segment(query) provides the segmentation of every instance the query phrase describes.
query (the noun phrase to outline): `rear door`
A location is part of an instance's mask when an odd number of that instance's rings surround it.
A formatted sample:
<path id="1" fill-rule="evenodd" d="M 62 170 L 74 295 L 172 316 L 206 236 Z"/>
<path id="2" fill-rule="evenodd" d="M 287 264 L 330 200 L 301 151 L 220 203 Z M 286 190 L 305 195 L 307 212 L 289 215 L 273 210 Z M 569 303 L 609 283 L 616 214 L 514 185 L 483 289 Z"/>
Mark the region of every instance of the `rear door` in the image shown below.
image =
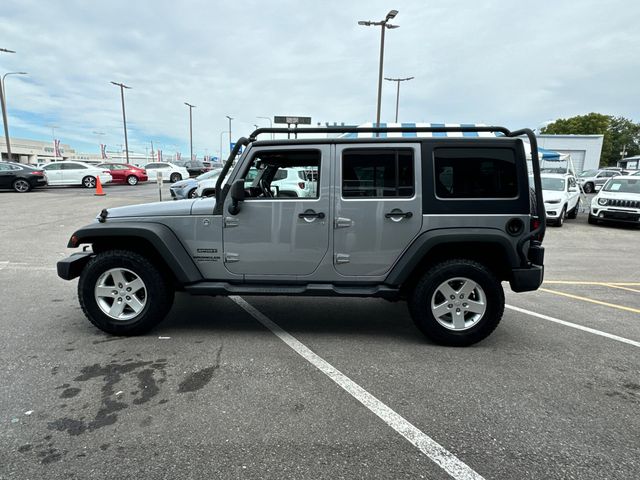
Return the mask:
<path id="1" fill-rule="evenodd" d="M 2 163 L 0 163 L 0 188 L 11 188 L 13 181 L 16 176 L 16 172 L 12 169 L 10 165 Z"/>
<path id="2" fill-rule="evenodd" d="M 417 179 L 421 179 L 420 144 L 397 143 L 381 145 L 340 145 L 336 146 L 334 242 L 334 266 L 337 272 L 346 276 L 380 276 L 388 272 L 399 257 L 419 232 L 422 225 L 421 185 Z"/>

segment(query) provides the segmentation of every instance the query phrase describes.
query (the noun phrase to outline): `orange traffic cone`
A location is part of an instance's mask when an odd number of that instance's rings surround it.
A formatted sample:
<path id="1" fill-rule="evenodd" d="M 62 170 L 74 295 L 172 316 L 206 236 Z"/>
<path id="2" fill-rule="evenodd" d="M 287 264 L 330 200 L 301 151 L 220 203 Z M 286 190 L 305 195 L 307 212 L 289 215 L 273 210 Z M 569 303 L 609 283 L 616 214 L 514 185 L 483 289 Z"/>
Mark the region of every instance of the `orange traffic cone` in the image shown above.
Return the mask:
<path id="1" fill-rule="evenodd" d="M 97 196 L 104 196 L 106 195 L 103 191 L 101 183 L 99 176 L 97 176 L 96 179 L 96 191 L 94 195 Z"/>

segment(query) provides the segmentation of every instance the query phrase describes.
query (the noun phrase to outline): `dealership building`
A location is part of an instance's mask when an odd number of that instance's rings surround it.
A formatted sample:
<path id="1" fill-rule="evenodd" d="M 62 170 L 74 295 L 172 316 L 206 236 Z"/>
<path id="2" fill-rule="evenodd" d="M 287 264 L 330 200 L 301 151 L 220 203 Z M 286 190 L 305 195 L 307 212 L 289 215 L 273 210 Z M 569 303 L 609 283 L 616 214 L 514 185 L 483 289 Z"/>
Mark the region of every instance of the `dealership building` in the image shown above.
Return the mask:
<path id="1" fill-rule="evenodd" d="M 600 165 L 600 160 L 604 136 L 602 135 L 551 135 L 541 134 L 536 136 L 539 147 L 549 150 L 555 151 L 563 155 L 569 155 L 574 166 L 576 173 L 586 170 L 598 169 Z"/>

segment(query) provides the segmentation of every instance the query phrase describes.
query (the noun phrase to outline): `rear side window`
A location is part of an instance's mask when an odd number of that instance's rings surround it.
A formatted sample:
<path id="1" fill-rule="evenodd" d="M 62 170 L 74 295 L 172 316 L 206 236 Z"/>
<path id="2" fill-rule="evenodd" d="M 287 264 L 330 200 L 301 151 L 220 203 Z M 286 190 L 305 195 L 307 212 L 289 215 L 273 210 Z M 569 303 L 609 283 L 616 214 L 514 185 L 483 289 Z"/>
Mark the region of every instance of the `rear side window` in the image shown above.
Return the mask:
<path id="1" fill-rule="evenodd" d="M 436 196 L 443 199 L 468 199 L 517 198 L 518 192 L 515 151 L 507 148 L 436 148 L 434 152 L 435 186 Z"/>
<path id="2" fill-rule="evenodd" d="M 412 149 L 350 149 L 343 152 L 342 161 L 342 197 L 347 198 L 396 197 L 408 198 L 414 196 L 414 155 Z"/>

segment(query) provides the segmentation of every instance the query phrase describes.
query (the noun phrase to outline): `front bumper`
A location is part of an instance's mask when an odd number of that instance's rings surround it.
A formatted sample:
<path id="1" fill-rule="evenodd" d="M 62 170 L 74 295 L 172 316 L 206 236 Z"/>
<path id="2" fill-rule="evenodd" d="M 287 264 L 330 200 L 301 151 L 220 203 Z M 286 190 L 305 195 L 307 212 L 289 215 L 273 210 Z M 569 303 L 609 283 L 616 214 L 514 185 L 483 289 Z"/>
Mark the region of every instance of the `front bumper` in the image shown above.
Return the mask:
<path id="1" fill-rule="evenodd" d="M 598 220 L 636 224 L 640 224 L 640 210 L 632 209 L 625 209 L 613 208 L 605 206 L 599 206 L 597 207 L 592 207 L 590 214 Z"/>
<path id="2" fill-rule="evenodd" d="M 79 276 L 86 265 L 94 255 L 93 253 L 85 252 L 79 252 L 57 262 L 57 272 L 59 277 L 66 280 L 71 280 Z"/>
<path id="3" fill-rule="evenodd" d="M 556 219 L 559 217 L 560 213 L 562 210 L 562 205 L 563 204 L 560 203 L 556 204 L 545 204 L 545 208 L 547 219 L 547 220 L 552 219 Z"/>

